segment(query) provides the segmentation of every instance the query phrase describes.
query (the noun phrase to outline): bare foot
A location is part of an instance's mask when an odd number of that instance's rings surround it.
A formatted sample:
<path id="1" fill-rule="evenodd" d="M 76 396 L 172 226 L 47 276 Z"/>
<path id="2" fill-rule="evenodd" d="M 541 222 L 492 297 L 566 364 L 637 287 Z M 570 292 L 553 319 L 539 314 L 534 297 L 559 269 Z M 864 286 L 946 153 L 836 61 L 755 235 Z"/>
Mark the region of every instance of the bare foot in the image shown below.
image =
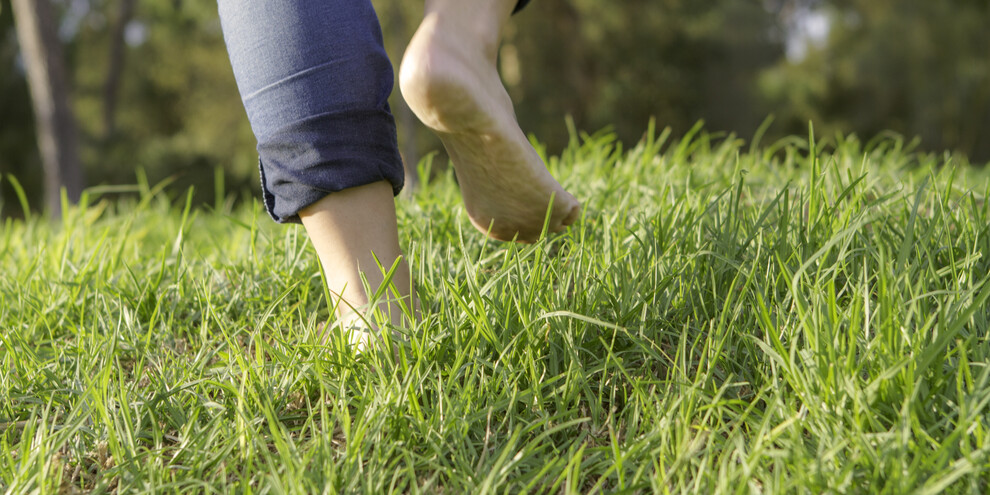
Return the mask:
<path id="1" fill-rule="evenodd" d="M 497 73 L 496 56 L 501 27 L 516 2 L 506 3 L 509 9 L 489 15 L 469 5 L 477 2 L 467 0 L 446 3 L 440 2 L 432 9 L 428 3 L 426 16 L 406 50 L 400 71 L 400 88 L 407 103 L 420 120 L 438 134 L 453 162 L 468 214 L 476 228 L 498 240 L 536 241 L 540 236 L 549 206 L 553 202 L 548 228 L 550 232 L 560 231 L 577 219 L 580 209 L 578 201 L 561 187 L 548 171 L 517 123 L 511 101 Z"/>
<path id="2" fill-rule="evenodd" d="M 335 334 L 340 334 L 344 344 L 356 354 L 361 354 L 372 348 L 375 343 L 376 336 L 358 316 L 352 313 L 342 318 L 338 317 L 335 321 L 329 321 L 318 324 L 317 333 L 322 344 L 332 344 L 337 338 Z"/>

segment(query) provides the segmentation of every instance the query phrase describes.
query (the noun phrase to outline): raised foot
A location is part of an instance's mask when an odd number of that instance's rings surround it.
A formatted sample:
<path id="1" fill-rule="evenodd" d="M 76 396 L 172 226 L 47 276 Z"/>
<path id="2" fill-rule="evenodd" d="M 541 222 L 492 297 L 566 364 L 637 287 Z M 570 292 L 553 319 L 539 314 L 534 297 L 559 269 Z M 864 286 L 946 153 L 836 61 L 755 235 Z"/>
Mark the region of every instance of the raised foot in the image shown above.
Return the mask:
<path id="1" fill-rule="evenodd" d="M 532 242 L 539 238 L 549 209 L 549 232 L 558 232 L 577 220 L 581 206 L 550 174 L 517 123 L 511 101 L 501 82 L 495 67 L 494 50 L 467 35 L 457 35 L 457 28 L 446 29 L 438 16 L 427 16 L 407 48 L 400 72 L 400 88 L 407 103 L 420 120 L 438 134 L 453 162 L 467 211 L 474 227 L 496 239 Z"/>

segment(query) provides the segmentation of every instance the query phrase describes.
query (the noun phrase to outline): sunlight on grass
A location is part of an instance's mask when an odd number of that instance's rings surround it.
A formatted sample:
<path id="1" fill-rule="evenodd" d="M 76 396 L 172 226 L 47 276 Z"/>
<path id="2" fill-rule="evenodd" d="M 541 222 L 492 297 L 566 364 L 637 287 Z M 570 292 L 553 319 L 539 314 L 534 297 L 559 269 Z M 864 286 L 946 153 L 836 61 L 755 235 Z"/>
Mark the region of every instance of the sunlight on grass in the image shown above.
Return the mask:
<path id="1" fill-rule="evenodd" d="M 990 217 L 988 173 L 957 157 L 916 154 L 895 137 L 874 140 L 794 138 L 762 146 L 696 131 L 677 143 L 650 129 L 639 146 L 624 151 L 609 134 L 580 135 L 547 165 L 586 206 L 581 221 L 567 232 L 528 246 L 487 241 L 470 227 L 451 174 L 441 174 L 398 206 L 401 232 L 422 305 L 422 318 L 382 353 L 332 352 L 316 338 L 316 326 L 329 315 L 316 259 L 301 228 L 274 225 L 257 205 L 192 209 L 184 192 L 138 184 L 136 199 L 109 202 L 95 189 L 56 224 L 39 217 L 4 222 L 0 253 L 0 487 L 14 492 L 141 491 L 520 493 L 655 492 L 796 492 L 986 493 L 990 468 L 990 346 L 986 337 L 990 316 Z"/>

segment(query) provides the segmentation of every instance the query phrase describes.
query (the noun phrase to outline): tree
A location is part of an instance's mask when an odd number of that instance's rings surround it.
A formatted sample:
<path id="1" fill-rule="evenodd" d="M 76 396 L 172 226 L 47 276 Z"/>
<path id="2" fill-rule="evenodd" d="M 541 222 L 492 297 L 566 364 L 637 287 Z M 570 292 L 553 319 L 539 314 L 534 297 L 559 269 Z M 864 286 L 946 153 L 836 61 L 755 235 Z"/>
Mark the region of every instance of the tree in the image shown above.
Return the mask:
<path id="1" fill-rule="evenodd" d="M 27 73 L 34 111 L 37 139 L 45 174 L 45 196 L 48 207 L 53 215 L 58 216 L 61 210 L 60 189 L 65 187 L 70 202 L 77 202 L 83 189 L 84 177 L 78 153 L 78 134 L 68 92 L 68 87 L 60 43 L 57 36 L 55 14 L 49 0 L 11 0 L 18 39 Z"/>
<path id="2" fill-rule="evenodd" d="M 116 133 L 116 110 L 121 78 L 124 66 L 126 42 L 125 37 L 127 26 L 133 17 L 135 0 L 119 0 L 117 16 L 111 34 L 108 66 L 104 89 L 103 115 L 104 125 L 104 137 L 109 139 Z"/>

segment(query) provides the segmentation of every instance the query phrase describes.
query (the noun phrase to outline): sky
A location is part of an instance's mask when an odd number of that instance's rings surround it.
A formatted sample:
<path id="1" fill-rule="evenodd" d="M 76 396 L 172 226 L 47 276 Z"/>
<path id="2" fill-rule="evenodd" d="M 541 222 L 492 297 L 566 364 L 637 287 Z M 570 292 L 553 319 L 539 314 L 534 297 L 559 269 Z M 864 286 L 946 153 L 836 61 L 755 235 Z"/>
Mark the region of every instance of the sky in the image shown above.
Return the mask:
<path id="1" fill-rule="evenodd" d="M 831 21 L 827 13 L 820 9 L 800 9 L 795 13 L 792 26 L 786 41 L 786 56 L 790 62 L 799 62 L 807 56 L 809 49 L 824 46 L 830 30 Z"/>

